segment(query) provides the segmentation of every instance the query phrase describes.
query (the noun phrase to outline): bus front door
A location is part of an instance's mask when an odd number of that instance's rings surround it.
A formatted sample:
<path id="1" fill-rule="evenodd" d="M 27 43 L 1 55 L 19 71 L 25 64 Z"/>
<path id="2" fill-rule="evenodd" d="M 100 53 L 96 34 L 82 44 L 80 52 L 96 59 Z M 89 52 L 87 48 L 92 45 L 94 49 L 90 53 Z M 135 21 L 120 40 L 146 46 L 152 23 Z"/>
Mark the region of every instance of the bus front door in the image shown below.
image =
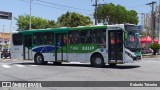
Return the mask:
<path id="1" fill-rule="evenodd" d="M 108 44 L 109 42 L 108 47 L 108 56 L 109 62 L 107 62 L 112 64 L 113 63 L 117 64 L 118 63 L 123 63 L 123 31 L 121 30 L 111 30 L 113 31 L 108 31 L 108 38 L 109 36 Z"/>
<path id="2" fill-rule="evenodd" d="M 31 52 L 32 42 L 32 35 L 24 35 L 23 46 L 23 59 L 26 60 L 31 60 L 32 58 Z"/>
<path id="3" fill-rule="evenodd" d="M 57 33 L 56 36 L 56 45 L 55 46 L 57 47 L 55 51 L 55 60 L 66 61 L 67 61 L 67 33 Z"/>

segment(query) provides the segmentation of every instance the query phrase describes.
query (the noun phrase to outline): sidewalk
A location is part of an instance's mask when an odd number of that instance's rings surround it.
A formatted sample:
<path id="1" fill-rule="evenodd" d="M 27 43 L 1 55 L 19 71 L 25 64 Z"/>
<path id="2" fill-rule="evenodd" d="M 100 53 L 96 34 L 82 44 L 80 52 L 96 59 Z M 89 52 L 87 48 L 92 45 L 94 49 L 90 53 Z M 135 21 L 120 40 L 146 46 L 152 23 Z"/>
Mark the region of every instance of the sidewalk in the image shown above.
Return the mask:
<path id="1" fill-rule="evenodd" d="M 142 58 L 159 58 L 160 60 L 160 55 L 143 55 Z"/>
<path id="2" fill-rule="evenodd" d="M 142 62 L 143 60 L 146 61 L 155 61 L 158 62 L 156 61 L 160 62 L 160 55 L 143 55 L 142 58 Z"/>

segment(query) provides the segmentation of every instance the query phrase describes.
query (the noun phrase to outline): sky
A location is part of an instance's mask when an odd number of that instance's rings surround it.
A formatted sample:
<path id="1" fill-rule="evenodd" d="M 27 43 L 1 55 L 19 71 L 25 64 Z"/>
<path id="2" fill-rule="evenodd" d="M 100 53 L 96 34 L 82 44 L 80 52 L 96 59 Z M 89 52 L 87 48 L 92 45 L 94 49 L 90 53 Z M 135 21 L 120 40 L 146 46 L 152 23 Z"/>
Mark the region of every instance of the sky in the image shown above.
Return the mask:
<path id="1" fill-rule="evenodd" d="M 95 0 L 32 0 L 32 6 L 31 8 L 32 16 L 40 17 L 44 19 L 57 21 L 58 17 L 62 16 L 61 15 L 66 13 L 67 11 L 72 12 L 76 12 L 89 17 L 93 18 L 94 7 L 92 6 L 95 2 Z M 18 28 L 16 24 L 16 20 L 13 18 L 17 18 L 19 15 L 30 14 L 30 5 L 29 1 L 31 0 L 0 0 L 0 11 L 12 12 L 13 19 L 11 20 L 0 19 L 0 32 L 2 32 L 3 30 L 3 25 L 5 25 L 4 27 L 4 32 L 7 32 L 14 31 Z M 103 4 L 112 3 L 116 5 L 118 4 L 123 6 L 128 10 L 134 10 L 138 12 L 139 20 L 139 24 L 141 24 L 141 20 L 140 22 L 141 17 L 141 13 L 146 13 L 151 12 L 151 6 L 145 4 L 152 2 L 152 0 L 98 0 L 98 3 Z M 157 5 L 159 5 L 159 2 L 160 0 L 153 0 L 157 2 L 156 6 Z"/>

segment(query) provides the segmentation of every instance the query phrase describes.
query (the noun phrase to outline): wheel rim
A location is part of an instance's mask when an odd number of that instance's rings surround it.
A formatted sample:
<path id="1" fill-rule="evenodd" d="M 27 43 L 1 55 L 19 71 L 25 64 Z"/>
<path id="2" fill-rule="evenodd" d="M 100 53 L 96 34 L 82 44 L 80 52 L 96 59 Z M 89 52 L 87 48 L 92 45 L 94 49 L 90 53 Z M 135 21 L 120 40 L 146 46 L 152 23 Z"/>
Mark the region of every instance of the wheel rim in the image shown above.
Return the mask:
<path id="1" fill-rule="evenodd" d="M 102 62 L 101 58 L 96 58 L 95 61 L 96 64 L 101 64 L 101 60 Z"/>
<path id="2" fill-rule="evenodd" d="M 42 57 L 38 55 L 36 60 L 37 60 L 38 63 L 41 63 L 42 61 Z"/>

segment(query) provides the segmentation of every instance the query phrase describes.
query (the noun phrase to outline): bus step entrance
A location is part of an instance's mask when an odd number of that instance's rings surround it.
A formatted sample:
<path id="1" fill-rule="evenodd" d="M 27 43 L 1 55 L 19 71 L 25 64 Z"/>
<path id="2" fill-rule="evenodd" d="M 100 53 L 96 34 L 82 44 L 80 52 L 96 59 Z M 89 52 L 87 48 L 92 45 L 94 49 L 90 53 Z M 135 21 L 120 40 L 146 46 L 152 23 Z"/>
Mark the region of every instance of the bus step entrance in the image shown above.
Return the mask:
<path id="1" fill-rule="evenodd" d="M 124 62 L 121 60 L 110 60 L 109 63 L 111 63 L 120 64 Z"/>

